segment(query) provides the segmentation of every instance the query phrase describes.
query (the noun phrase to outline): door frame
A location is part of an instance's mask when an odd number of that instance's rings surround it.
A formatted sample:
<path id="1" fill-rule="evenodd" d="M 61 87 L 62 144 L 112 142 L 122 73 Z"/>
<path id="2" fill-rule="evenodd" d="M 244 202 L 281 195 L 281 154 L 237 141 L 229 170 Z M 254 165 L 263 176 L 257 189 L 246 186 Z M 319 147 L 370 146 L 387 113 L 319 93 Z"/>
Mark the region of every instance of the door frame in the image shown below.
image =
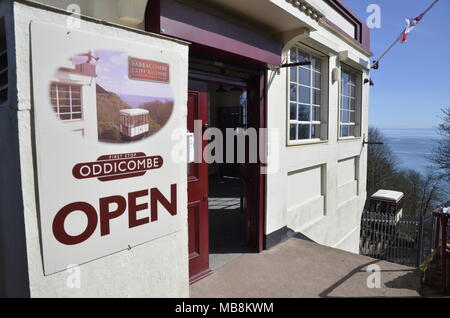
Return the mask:
<path id="1" fill-rule="evenodd" d="M 254 174 L 258 184 L 256 188 L 258 198 L 257 202 L 248 202 L 253 205 L 250 210 L 254 212 L 254 218 L 255 222 L 252 226 L 255 232 L 255 251 L 259 253 L 263 251 L 266 247 L 265 241 L 266 207 L 266 174 L 261 172 L 266 170 L 267 154 L 267 139 L 265 135 L 259 135 L 263 140 L 259 142 L 258 149 L 261 146 L 265 147 L 257 153 L 264 153 L 264 160 L 261 160 L 258 154 L 258 162 L 256 165 L 259 172 Z M 267 128 L 267 122 L 266 118 L 267 110 L 266 86 L 267 80 L 267 68 L 260 65 L 252 69 L 248 69 L 230 64 L 220 63 L 220 66 L 215 62 L 206 59 L 189 57 L 193 61 L 207 65 L 213 65 L 224 69 L 235 70 L 246 73 L 250 75 L 250 79 L 247 84 L 248 89 L 254 89 L 257 94 L 259 101 L 255 105 L 258 109 L 256 121 L 259 125 L 256 129 Z M 190 71 L 188 76 L 189 80 L 227 84 L 233 83 L 221 78 L 212 73 L 210 74 L 204 73 L 198 74 Z M 233 84 L 239 85 L 238 81 Z"/>

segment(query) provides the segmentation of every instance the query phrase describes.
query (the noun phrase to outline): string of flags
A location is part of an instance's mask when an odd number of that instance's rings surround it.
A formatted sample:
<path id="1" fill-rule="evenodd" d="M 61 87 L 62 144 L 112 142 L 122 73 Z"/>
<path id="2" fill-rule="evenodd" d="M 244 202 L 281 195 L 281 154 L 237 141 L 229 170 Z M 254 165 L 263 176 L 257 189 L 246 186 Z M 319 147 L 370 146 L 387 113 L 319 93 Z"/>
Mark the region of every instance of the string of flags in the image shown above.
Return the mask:
<path id="1" fill-rule="evenodd" d="M 406 19 L 407 25 L 407 26 L 402 32 L 388 48 L 378 59 L 373 62 L 372 69 L 378 69 L 379 67 L 379 63 L 384 56 L 398 43 L 405 43 L 407 40 L 409 35 L 413 30 L 430 10 L 440 1 L 438 0 L 434 0 L 432 4 L 423 12 L 418 16 L 415 18 L 410 18 Z"/>

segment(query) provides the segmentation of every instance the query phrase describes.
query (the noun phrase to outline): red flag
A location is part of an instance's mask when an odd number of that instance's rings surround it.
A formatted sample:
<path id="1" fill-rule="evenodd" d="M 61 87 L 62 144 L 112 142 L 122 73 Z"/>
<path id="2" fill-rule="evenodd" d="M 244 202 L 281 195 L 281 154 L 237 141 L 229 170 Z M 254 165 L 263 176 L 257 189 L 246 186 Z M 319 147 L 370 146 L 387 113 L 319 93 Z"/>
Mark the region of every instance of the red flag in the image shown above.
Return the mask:
<path id="1" fill-rule="evenodd" d="M 403 32 L 400 38 L 400 42 L 404 44 L 407 40 L 409 34 L 417 25 L 421 18 L 409 18 L 411 19 L 406 19 L 407 25 L 406 29 Z"/>
<path id="2" fill-rule="evenodd" d="M 400 37 L 400 39 L 399 39 L 401 43 L 405 43 L 407 40 L 409 34 L 417 25 L 422 19 L 425 15 L 439 0 L 435 0 L 422 14 L 415 18 L 411 18 L 407 19 L 406 18 L 407 26 Z"/>

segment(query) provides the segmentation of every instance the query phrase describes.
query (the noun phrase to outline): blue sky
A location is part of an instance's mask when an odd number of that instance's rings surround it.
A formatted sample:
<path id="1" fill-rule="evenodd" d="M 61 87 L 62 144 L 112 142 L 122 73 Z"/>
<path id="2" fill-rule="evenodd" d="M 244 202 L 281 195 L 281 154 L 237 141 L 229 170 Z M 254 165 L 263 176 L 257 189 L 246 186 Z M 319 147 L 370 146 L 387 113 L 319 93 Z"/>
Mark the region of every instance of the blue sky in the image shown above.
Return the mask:
<path id="1" fill-rule="evenodd" d="M 375 84 L 371 89 L 370 116 L 369 120 L 371 125 L 383 128 L 431 128 L 439 125 L 441 113 L 439 109 L 450 106 L 450 25 L 448 21 L 450 17 L 450 0 L 440 0 L 410 35 L 406 44 L 398 44 L 381 62 L 379 70 L 372 70 L 372 78 Z M 371 34 L 372 50 L 376 58 L 387 48 L 406 26 L 405 18 L 418 16 L 423 10 L 431 4 L 432 0 L 343 0 L 364 22 L 368 18 L 367 8 L 369 4 L 378 4 L 381 8 L 381 29 L 372 29 Z"/>

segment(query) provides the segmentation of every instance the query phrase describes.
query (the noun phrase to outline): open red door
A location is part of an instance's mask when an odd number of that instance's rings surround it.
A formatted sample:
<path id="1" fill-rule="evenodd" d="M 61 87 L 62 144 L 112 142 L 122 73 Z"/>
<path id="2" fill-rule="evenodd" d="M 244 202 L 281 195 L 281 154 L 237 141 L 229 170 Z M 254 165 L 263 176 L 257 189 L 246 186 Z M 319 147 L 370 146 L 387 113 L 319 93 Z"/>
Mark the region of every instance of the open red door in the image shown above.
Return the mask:
<path id="1" fill-rule="evenodd" d="M 190 283 L 196 282 L 211 273 L 209 266 L 208 200 L 208 165 L 202 158 L 200 163 L 193 162 L 188 164 L 188 226 L 189 248 L 189 267 Z M 194 133 L 194 121 L 200 120 L 203 128 L 207 126 L 208 120 L 208 95 L 206 86 L 201 83 L 189 83 L 194 86 L 194 90 L 190 90 L 188 94 L 188 108 L 187 125 L 189 132 Z M 194 145 L 202 144 L 202 152 L 207 143 L 203 138 L 198 138 L 194 141 Z"/>
<path id="2" fill-rule="evenodd" d="M 266 149 L 260 149 L 265 144 L 265 140 L 260 141 L 259 139 L 265 136 L 258 133 L 258 161 L 254 163 L 250 162 L 249 153 L 249 142 L 246 143 L 247 149 L 245 169 L 243 174 L 244 188 L 244 204 L 243 209 L 245 221 L 246 235 L 246 240 L 249 245 L 256 248 L 257 252 L 262 252 L 264 248 L 264 231 L 265 191 L 265 176 L 262 172 L 264 166 L 265 158 L 260 158 L 259 156 L 266 153 Z M 258 130 L 266 127 L 265 118 L 265 70 L 250 77 L 248 84 L 248 126 Z"/>

